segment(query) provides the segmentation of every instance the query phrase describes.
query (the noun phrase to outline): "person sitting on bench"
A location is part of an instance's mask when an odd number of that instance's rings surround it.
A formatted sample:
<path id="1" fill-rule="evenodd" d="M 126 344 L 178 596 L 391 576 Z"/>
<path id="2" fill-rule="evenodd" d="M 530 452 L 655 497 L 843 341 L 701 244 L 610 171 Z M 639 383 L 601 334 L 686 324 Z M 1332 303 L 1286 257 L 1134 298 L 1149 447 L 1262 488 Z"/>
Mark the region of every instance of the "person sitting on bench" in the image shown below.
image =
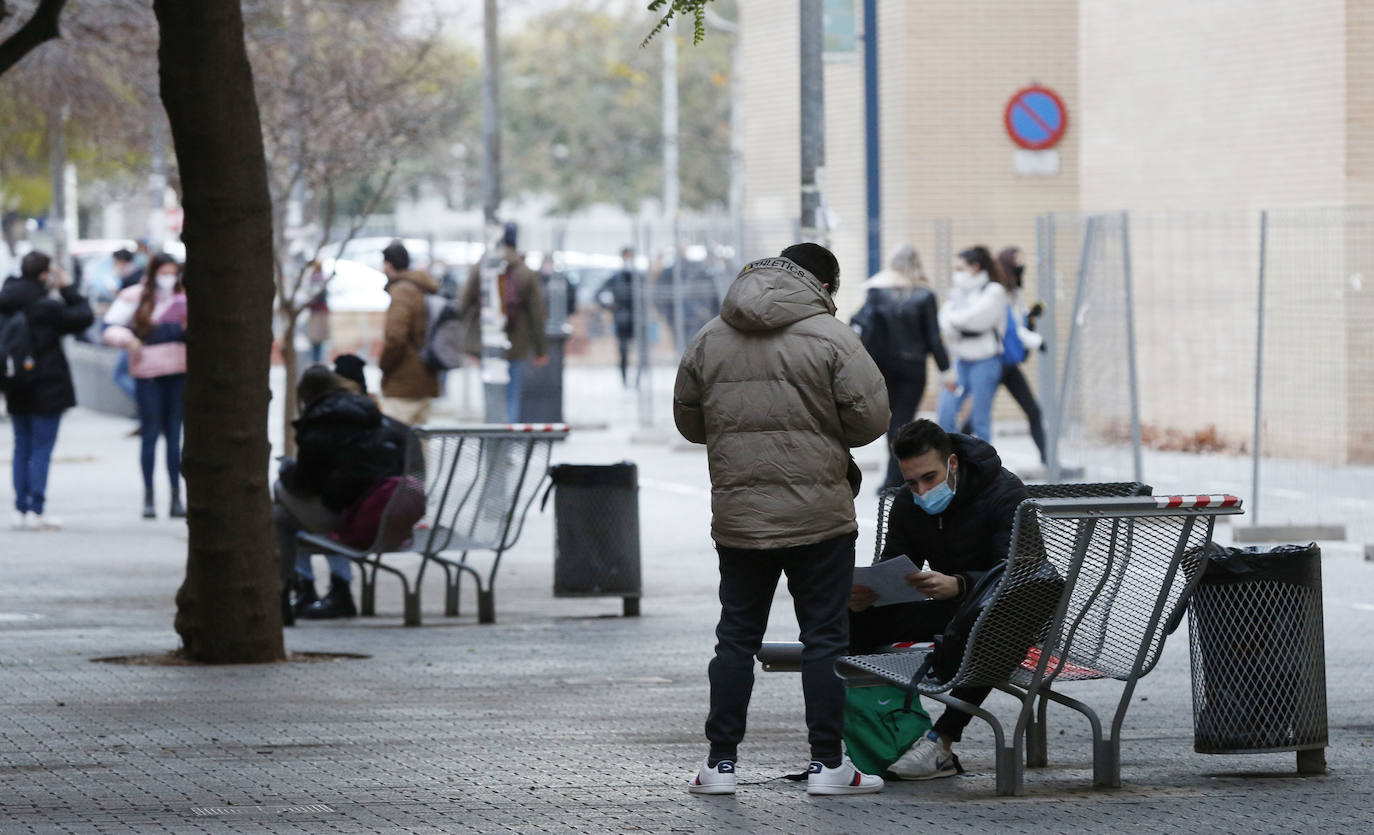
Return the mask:
<path id="1" fill-rule="evenodd" d="M 887 537 L 880 561 L 905 554 L 921 569 L 906 576 L 907 583 L 929 596 L 930 600 L 875 607 L 876 591 L 866 586 L 854 585 L 850 596 L 850 652 L 863 654 L 896 641 L 929 641 L 943 632 L 961 602 L 986 571 L 1007 559 L 1015 511 L 1028 494 L 1020 478 L 1003 467 L 995 449 L 984 441 L 964 434 L 948 434 L 933 421 L 920 419 L 900 427 L 891 446 L 910 496 L 897 496 L 890 512 Z M 959 770 L 950 748 L 973 717 L 950 706 L 927 733 L 888 769 L 901 779 L 920 780 L 951 776 Z M 977 706 L 987 697 L 990 687 L 959 687 L 951 695 Z"/>
<path id="2" fill-rule="evenodd" d="M 327 596 L 318 599 L 309 554 L 297 551 L 296 532 L 328 533 L 338 527 L 345 512 L 382 479 L 403 474 L 409 426 L 382 415 L 373 400 L 355 391 L 356 384 L 321 365 L 313 365 L 303 373 L 297 389 L 301 415 L 294 423 L 299 457 L 282 459 L 278 483 L 274 487 L 274 519 L 281 556 L 283 621 L 290 626 L 296 616 L 312 619 L 351 617 L 358 612 L 351 596 L 351 561 L 346 556 L 328 555 L 331 583 Z M 290 601 L 293 590 L 297 596 L 294 604 Z"/>

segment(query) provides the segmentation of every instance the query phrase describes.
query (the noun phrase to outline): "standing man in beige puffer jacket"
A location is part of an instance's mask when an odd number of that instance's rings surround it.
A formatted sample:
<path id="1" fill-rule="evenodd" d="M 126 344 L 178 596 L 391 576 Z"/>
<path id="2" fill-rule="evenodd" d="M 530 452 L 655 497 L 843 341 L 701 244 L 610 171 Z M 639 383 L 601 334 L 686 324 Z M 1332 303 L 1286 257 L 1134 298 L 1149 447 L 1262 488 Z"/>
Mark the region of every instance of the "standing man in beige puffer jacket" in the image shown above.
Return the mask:
<path id="1" fill-rule="evenodd" d="M 710 753 L 688 790 L 701 794 L 733 794 L 737 745 L 743 738 L 753 679 L 754 656 L 760 647 L 778 578 L 786 573 L 804 644 L 802 676 L 811 755 L 807 790 L 813 794 L 847 794 L 880 791 L 882 779 L 856 771 L 842 750 L 844 693 L 833 664 L 847 649 L 847 607 L 855 559 L 856 522 L 853 501 L 858 489 L 858 472 L 848 450 L 870 443 L 886 431 L 890 415 L 884 378 L 854 332 L 834 317 L 839 268 L 833 253 L 815 243 L 792 245 L 778 257 L 748 263 L 727 292 L 720 316 L 703 327 L 684 353 L 674 388 L 674 418 L 686 440 L 707 445 L 712 487 L 712 534 L 719 556 L 721 612 L 715 657 L 709 666 L 710 708 L 706 724 Z"/>

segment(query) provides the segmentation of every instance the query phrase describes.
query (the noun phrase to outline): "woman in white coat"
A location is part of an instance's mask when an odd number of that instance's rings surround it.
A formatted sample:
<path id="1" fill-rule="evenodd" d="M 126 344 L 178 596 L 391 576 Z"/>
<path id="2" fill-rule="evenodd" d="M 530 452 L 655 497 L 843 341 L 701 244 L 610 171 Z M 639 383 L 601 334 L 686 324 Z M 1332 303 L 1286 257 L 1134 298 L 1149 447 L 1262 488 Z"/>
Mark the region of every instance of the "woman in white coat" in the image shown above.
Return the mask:
<path id="1" fill-rule="evenodd" d="M 997 264 L 986 247 L 979 245 L 963 251 L 955 258 L 953 286 L 949 299 L 939 312 L 939 321 L 945 343 L 955 361 L 957 382 L 947 384 L 938 404 L 939 424 L 948 432 L 958 432 L 958 414 L 965 401 L 972 397 L 971 421 L 974 435 L 986 441 L 991 441 L 991 413 L 994 396 L 1001 381 L 1003 369 L 1002 356 L 1004 331 L 1006 327 L 1008 298 Z"/>

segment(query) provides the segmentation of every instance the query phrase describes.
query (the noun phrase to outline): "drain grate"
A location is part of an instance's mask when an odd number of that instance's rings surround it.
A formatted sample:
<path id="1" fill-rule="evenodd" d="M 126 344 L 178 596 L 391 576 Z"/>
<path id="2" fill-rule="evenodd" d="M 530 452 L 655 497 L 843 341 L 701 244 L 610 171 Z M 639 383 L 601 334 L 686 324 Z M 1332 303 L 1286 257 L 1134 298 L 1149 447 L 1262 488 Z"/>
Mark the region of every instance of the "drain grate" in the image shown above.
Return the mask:
<path id="1" fill-rule="evenodd" d="M 337 814 L 337 810 L 326 804 L 307 804 L 304 805 L 244 806 L 201 807 L 192 807 L 191 812 L 198 817 L 213 817 L 265 815 L 314 814 L 324 813 Z"/>

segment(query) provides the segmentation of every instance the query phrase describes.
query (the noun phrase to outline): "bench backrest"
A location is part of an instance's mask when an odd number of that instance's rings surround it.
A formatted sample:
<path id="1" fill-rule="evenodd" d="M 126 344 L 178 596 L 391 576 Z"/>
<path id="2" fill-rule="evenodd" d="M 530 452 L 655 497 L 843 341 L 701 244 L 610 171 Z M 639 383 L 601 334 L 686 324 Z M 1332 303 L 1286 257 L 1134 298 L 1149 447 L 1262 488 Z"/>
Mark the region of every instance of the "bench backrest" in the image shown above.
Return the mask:
<path id="1" fill-rule="evenodd" d="M 406 467 L 408 477 L 401 490 L 414 490 L 423 485 L 426 514 L 417 526 L 413 548 L 432 555 L 446 550 L 491 549 L 506 550 L 518 539 L 525 516 L 547 474 L 553 443 L 566 437 L 569 429 L 564 424 L 516 424 L 512 425 L 487 425 L 450 429 L 413 429 Z M 401 500 L 400 489 L 393 503 Z"/>
<path id="2" fill-rule="evenodd" d="M 1150 486 L 1139 482 L 1115 482 L 1109 483 L 1026 484 L 1030 498 L 1071 498 L 1149 496 L 1153 490 Z M 891 511 L 894 501 L 908 493 L 908 488 L 901 485 L 887 488 L 880 492 L 877 519 L 877 534 L 875 538 L 874 563 L 880 559 L 886 541 Z"/>
<path id="3" fill-rule="evenodd" d="M 1204 546 L 1210 539 L 1216 516 L 1241 513 L 1240 501 L 1234 497 L 1148 497 L 1026 500 L 1018 509 L 1012 536 L 1012 548 L 1003 579 L 992 602 L 974 624 L 962 663 L 950 686 L 1006 682 L 1034 634 L 1041 668 L 1034 674 L 1051 679 L 1115 678 L 1126 680 L 1146 674 L 1158 660 L 1172 615 L 1183 605 L 1205 566 Z M 1056 598 L 1052 607 L 1045 604 L 1051 593 Z"/>

